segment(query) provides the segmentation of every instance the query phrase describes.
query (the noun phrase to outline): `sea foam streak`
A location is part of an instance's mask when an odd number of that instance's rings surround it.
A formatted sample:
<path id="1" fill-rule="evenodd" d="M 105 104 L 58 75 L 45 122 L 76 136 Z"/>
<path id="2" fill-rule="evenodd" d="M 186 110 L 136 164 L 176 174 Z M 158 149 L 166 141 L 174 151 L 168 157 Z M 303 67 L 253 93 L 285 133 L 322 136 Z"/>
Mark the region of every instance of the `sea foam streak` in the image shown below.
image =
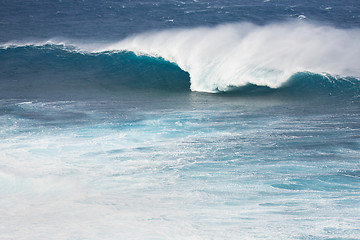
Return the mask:
<path id="1" fill-rule="evenodd" d="M 177 29 L 145 33 L 133 36 L 116 43 L 100 48 L 94 51 L 132 51 L 136 53 L 159 57 L 175 63 L 182 69 L 190 74 L 191 81 L 191 90 L 209 92 L 226 91 L 234 87 L 239 87 L 249 84 L 274 88 L 281 87 L 294 73 L 307 71 L 314 73 L 347 76 L 358 78 L 360 74 L 360 29 L 341 29 L 300 22 L 290 22 L 260 26 L 244 23 L 222 25 L 212 28 L 205 27 L 190 29 Z"/>

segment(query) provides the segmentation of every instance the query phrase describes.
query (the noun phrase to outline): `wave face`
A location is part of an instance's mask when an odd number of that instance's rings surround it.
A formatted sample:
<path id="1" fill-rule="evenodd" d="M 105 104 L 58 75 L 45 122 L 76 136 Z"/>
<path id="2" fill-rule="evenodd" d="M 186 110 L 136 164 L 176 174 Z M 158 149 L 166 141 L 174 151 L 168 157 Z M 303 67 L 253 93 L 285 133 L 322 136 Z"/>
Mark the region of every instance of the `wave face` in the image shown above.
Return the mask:
<path id="1" fill-rule="evenodd" d="M 249 84 L 278 88 L 284 85 L 295 74 L 301 72 L 307 72 L 345 77 L 349 76 L 357 78 L 360 76 L 360 29 L 338 29 L 326 26 L 296 22 L 259 26 L 247 23 L 230 24 L 218 26 L 214 28 L 200 28 L 151 32 L 133 36 L 113 44 L 92 50 L 96 52 L 103 51 L 132 51 L 139 55 L 146 55 L 160 57 L 177 64 L 180 68 L 189 73 L 191 80 L 191 90 L 195 91 L 210 92 L 224 91 Z"/>
<path id="2" fill-rule="evenodd" d="M 2 97 L 7 96 L 12 97 L 15 95 L 20 96 L 36 96 L 45 94 L 51 92 L 50 96 L 55 92 L 61 95 L 73 92 L 82 92 L 87 95 L 86 91 L 105 93 L 113 90 L 132 89 L 163 89 L 169 91 L 189 91 L 190 84 L 188 74 L 180 69 L 178 66 L 163 59 L 144 56 L 138 56 L 131 52 L 113 52 L 91 53 L 80 52 L 72 45 L 46 42 L 35 45 L 31 44 L 26 44 L 23 46 L 9 46 L 0 50 L 0 59 L 4 64 L 5 70 L 0 72 L 0 92 Z"/>

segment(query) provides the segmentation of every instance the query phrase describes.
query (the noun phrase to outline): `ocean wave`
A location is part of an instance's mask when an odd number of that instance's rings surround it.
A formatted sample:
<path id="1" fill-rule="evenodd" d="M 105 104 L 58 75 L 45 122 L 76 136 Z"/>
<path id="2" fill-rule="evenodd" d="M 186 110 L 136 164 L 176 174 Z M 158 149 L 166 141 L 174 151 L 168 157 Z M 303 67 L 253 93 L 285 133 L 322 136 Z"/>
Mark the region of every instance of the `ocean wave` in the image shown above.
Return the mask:
<path id="1" fill-rule="evenodd" d="M 260 26 L 247 23 L 238 23 L 222 25 L 215 27 L 202 27 L 190 29 L 176 29 L 154 32 L 149 32 L 132 36 L 115 43 L 79 43 L 67 40 L 58 40 L 54 39 L 41 42 L 12 42 L 1 45 L 2 51 L 15 52 L 21 48 L 20 56 L 24 57 L 29 49 L 40 51 L 49 58 L 52 50 L 52 59 L 46 59 L 49 63 L 63 61 L 63 65 L 67 64 L 74 68 L 85 70 L 89 69 L 90 74 L 96 69 L 107 77 L 138 86 L 142 84 L 149 86 L 164 85 L 182 88 L 190 86 L 192 91 L 209 92 L 225 92 L 243 88 L 250 85 L 275 89 L 282 89 L 294 84 L 298 86 L 312 78 L 329 88 L 328 83 L 335 85 L 336 82 L 350 82 L 353 86 L 360 77 L 360 29 L 337 29 L 330 26 L 326 26 L 301 22 L 288 22 Z M 64 52 L 70 55 L 64 57 Z"/>

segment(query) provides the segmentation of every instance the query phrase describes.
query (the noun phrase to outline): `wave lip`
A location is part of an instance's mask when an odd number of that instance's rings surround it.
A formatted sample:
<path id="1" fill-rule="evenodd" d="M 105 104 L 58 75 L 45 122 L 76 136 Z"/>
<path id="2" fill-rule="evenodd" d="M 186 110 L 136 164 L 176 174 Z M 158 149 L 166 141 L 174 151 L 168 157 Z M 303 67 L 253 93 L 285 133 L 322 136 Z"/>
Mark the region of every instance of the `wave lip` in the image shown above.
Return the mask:
<path id="1" fill-rule="evenodd" d="M 189 73 L 191 80 L 191 90 L 195 91 L 210 92 L 227 91 L 236 87 L 241 87 L 249 84 L 278 88 L 282 86 L 296 73 L 307 72 L 319 74 L 328 74 L 334 76 L 350 76 L 356 78 L 360 77 L 360 29 L 337 29 L 332 27 L 300 22 L 288 22 L 272 24 L 264 26 L 259 26 L 248 23 L 241 23 L 221 25 L 213 28 L 205 27 L 190 29 L 175 29 L 157 32 L 150 32 L 136 35 L 115 43 L 92 50 L 93 52 L 112 51 L 132 51 L 139 55 L 146 55 L 163 58 L 168 61 L 176 63 L 180 68 Z"/>

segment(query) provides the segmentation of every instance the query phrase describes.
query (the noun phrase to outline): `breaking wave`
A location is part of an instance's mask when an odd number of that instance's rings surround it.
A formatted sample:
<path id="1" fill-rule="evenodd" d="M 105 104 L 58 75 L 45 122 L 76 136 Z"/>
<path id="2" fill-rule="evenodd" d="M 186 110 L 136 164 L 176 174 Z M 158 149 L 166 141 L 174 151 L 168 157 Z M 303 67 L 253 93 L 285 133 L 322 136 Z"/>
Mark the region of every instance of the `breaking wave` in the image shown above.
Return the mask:
<path id="1" fill-rule="evenodd" d="M 263 26 L 259 26 L 247 23 L 222 25 L 214 28 L 199 28 L 145 33 L 128 38 L 95 51 L 109 51 L 130 50 L 140 55 L 144 54 L 163 58 L 178 65 L 182 69 L 190 74 L 191 82 L 191 90 L 196 91 L 203 91 L 207 92 L 226 91 L 234 87 L 239 87 L 251 84 L 273 88 L 278 88 L 282 86 L 295 74 L 301 72 L 308 72 L 312 73 L 346 77 L 360 77 L 360 29 L 336 29 L 331 27 L 297 22 L 289 23 L 274 24 Z"/>
<path id="2" fill-rule="evenodd" d="M 115 43 L 82 44 L 66 41 L 55 40 L 33 43 L 9 43 L 1 45 L 1 58 L 6 60 L 9 71 L 1 74 L 3 79 L 9 79 L 20 74 L 25 76 L 35 72 L 56 76 L 71 72 L 87 83 L 92 82 L 102 86 L 119 86 L 148 87 L 175 89 L 189 89 L 202 92 L 222 92 L 245 89 L 249 86 L 262 87 L 273 89 L 284 89 L 294 86 L 311 89 L 309 85 L 326 88 L 349 87 L 357 90 L 360 73 L 360 29 L 337 29 L 332 27 L 300 22 L 288 22 L 260 26 L 247 23 L 228 24 L 211 28 L 207 27 L 188 29 L 174 29 L 156 32 L 149 32 L 132 36 Z"/>

